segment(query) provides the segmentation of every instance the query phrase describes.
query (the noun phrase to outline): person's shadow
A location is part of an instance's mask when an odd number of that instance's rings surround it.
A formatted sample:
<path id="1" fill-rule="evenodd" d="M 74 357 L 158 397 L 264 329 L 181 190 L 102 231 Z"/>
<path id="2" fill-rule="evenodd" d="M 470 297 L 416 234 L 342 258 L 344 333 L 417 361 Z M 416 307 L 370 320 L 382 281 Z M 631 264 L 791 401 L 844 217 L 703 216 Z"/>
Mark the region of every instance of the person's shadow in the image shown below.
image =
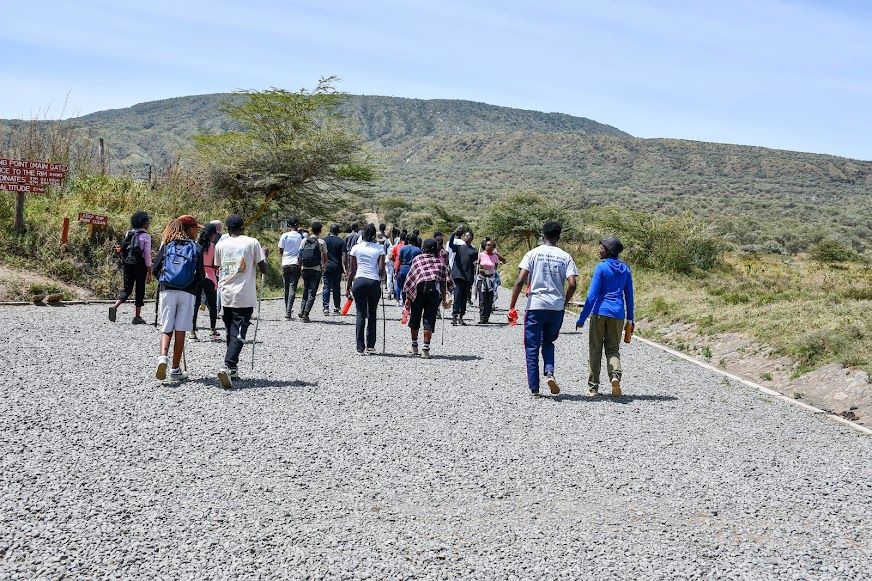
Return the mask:
<path id="1" fill-rule="evenodd" d="M 269 388 L 302 388 L 317 387 L 319 383 L 315 383 L 301 380 L 286 380 L 276 379 L 252 378 L 250 379 L 238 379 L 234 381 L 233 387 L 230 391 L 237 391 L 250 389 Z"/>
<path id="2" fill-rule="evenodd" d="M 590 403 L 603 403 L 628 404 L 634 401 L 646 401 L 653 402 L 674 401 L 679 398 L 670 395 L 652 394 L 625 394 L 615 399 L 608 394 L 602 394 L 595 396 L 590 396 L 586 394 L 575 394 L 561 393 L 560 395 L 550 396 L 551 400 L 557 402 L 570 401 Z"/>

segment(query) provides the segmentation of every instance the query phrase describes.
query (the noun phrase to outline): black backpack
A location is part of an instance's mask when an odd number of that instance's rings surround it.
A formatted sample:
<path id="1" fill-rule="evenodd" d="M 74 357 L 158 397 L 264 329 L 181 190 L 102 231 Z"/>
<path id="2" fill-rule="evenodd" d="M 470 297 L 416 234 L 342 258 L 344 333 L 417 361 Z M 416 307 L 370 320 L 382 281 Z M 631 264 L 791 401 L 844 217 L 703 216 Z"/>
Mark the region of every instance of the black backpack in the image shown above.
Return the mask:
<path id="1" fill-rule="evenodd" d="M 316 236 L 310 236 L 303 244 L 299 254 L 300 262 L 303 267 L 320 267 L 322 259 L 320 243 Z"/>
<path id="2" fill-rule="evenodd" d="M 121 244 L 121 260 L 124 265 L 134 266 L 145 262 L 139 240 L 139 236 L 142 232 L 135 229 L 131 229 L 126 232 Z"/>

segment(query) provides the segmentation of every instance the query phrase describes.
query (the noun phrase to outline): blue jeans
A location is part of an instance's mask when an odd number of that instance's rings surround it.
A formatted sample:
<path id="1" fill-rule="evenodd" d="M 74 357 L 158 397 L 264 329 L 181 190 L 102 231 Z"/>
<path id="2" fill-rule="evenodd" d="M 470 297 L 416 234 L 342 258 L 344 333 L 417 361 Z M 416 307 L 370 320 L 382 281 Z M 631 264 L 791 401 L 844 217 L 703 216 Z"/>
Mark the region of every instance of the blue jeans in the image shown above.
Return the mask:
<path id="1" fill-rule="evenodd" d="M 564 315 L 564 310 L 527 310 L 524 321 L 524 339 L 526 358 L 526 366 L 528 386 L 532 393 L 538 393 L 540 386 L 539 361 L 539 352 L 541 348 L 544 365 L 544 372 L 554 372 L 555 362 L 555 354 L 554 341 L 558 338 Z"/>
<path id="2" fill-rule="evenodd" d="M 337 311 L 340 307 L 340 294 L 341 272 L 338 268 L 332 269 L 328 268 L 323 275 L 323 281 L 324 285 L 322 297 L 323 303 L 323 307 L 326 311 L 329 307 L 331 292 L 333 295 L 333 299 L 334 307 Z"/>
<path id="3" fill-rule="evenodd" d="M 402 290 L 409 273 L 410 269 L 410 265 L 401 265 L 401 266 L 396 276 L 395 289 L 395 295 L 397 299 L 404 303 L 406 299 Z"/>

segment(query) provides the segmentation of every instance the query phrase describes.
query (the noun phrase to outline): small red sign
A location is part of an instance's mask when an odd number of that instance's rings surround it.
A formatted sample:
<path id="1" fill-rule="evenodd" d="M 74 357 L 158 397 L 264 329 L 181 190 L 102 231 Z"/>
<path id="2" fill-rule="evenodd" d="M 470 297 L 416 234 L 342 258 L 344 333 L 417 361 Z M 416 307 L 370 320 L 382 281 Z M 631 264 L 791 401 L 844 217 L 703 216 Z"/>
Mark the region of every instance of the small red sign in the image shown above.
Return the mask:
<path id="1" fill-rule="evenodd" d="M 99 215 L 91 213 L 86 213 L 80 212 L 78 215 L 78 221 L 84 223 L 90 224 L 92 225 L 107 226 L 109 220 L 108 216 L 103 215 Z"/>

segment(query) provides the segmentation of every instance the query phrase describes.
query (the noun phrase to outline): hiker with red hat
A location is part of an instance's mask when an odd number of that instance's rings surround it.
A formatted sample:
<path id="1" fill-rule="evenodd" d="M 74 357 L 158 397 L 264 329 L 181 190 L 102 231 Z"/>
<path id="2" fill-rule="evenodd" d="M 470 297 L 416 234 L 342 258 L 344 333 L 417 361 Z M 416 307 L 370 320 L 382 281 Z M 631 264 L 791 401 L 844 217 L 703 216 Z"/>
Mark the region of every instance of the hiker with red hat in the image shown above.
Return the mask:
<path id="1" fill-rule="evenodd" d="M 582 327 L 590 316 L 589 341 L 589 361 L 588 394 L 594 396 L 598 395 L 602 356 L 604 350 L 607 360 L 607 370 L 612 389 L 611 395 L 619 398 L 622 394 L 621 384 L 622 374 L 619 347 L 622 332 L 626 326 L 632 331 L 634 323 L 634 291 L 630 268 L 618 258 L 624 247 L 619 239 L 612 237 L 601 240 L 599 250 L 601 261 L 594 269 L 585 305 L 576 323 L 577 328 Z"/>

